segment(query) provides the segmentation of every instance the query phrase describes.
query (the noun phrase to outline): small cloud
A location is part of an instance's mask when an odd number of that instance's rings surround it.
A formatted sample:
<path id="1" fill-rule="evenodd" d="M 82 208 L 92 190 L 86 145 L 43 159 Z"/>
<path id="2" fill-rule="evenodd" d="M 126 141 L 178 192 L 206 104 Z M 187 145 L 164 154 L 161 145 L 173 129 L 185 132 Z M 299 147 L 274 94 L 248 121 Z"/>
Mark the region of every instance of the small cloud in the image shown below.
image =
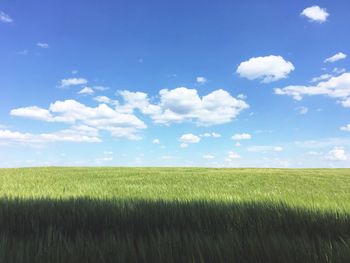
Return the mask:
<path id="1" fill-rule="evenodd" d="M 287 61 L 281 56 L 269 55 L 270 56 L 258 57 L 253 57 L 246 61 L 240 63 L 236 71 L 240 76 L 249 79 L 249 80 L 262 79 L 261 83 L 268 83 L 276 81 L 282 79 L 287 78 L 289 73 L 295 69 L 293 64 L 291 62 Z"/>
<path id="2" fill-rule="evenodd" d="M 160 140 L 156 138 L 157 139 L 155 139 L 151 142 L 154 144 L 160 144 Z"/>
<path id="3" fill-rule="evenodd" d="M 92 87 L 94 90 L 101 91 L 105 91 L 109 89 L 109 87 L 101 86 L 94 86 Z"/>
<path id="4" fill-rule="evenodd" d="M 347 124 L 347 125 L 340 128 L 341 129 L 339 130 L 346 131 L 350 132 L 350 124 Z"/>
<path id="5" fill-rule="evenodd" d="M 331 63 L 335 62 L 339 60 L 345 59 L 347 56 L 347 55 L 341 52 L 338 53 L 330 57 L 325 59 L 324 62 L 325 63 Z"/>
<path id="6" fill-rule="evenodd" d="M 331 71 L 336 74 L 341 74 L 345 72 L 347 70 L 344 68 L 338 68 L 336 67 Z"/>
<path id="7" fill-rule="evenodd" d="M 299 106 L 301 107 L 296 107 L 295 110 L 299 113 L 297 114 L 303 115 L 307 113 L 308 112 L 308 108 L 303 106 Z"/>
<path id="8" fill-rule="evenodd" d="M 83 95 L 92 95 L 94 92 L 95 91 L 91 88 L 89 87 L 85 87 L 79 91 L 78 94 Z"/>
<path id="9" fill-rule="evenodd" d="M 204 84 L 208 81 L 207 80 L 205 77 L 199 76 L 200 77 L 196 77 L 196 82 L 199 84 Z"/>
<path id="10" fill-rule="evenodd" d="M 212 137 L 217 138 L 221 137 L 221 134 L 213 132 L 211 133 Z"/>
<path id="11" fill-rule="evenodd" d="M 322 23 L 326 21 L 329 14 L 326 10 L 325 8 L 320 8 L 320 7 L 316 5 L 304 9 L 300 15 L 304 16 L 310 19 L 309 20 L 309 21 L 314 22 Z"/>
<path id="12" fill-rule="evenodd" d="M 115 105 L 119 105 L 119 102 L 117 100 L 113 100 L 106 96 L 96 96 L 98 97 L 94 97 L 94 100 L 100 103 Z"/>
<path id="13" fill-rule="evenodd" d="M 49 48 L 49 45 L 46 43 L 38 42 L 36 45 L 41 48 L 45 49 Z"/>
<path id="14" fill-rule="evenodd" d="M 221 134 L 214 132 L 211 133 L 207 132 L 199 135 L 201 137 L 207 137 L 220 138 L 221 136 Z"/>
<path id="15" fill-rule="evenodd" d="M 243 94 L 241 94 L 237 95 L 237 98 L 240 99 L 244 100 L 248 97 L 247 96 Z"/>
<path id="16" fill-rule="evenodd" d="M 71 74 L 72 73 L 74 75 L 78 73 L 78 70 L 72 70 Z"/>
<path id="17" fill-rule="evenodd" d="M 186 143 L 181 143 L 180 146 L 182 148 L 187 148 L 188 146 L 188 144 Z"/>
<path id="18" fill-rule="evenodd" d="M 62 79 L 61 82 L 60 87 L 67 87 L 75 85 L 82 85 L 87 84 L 88 81 L 84 78 L 70 78 L 66 79 Z"/>
<path id="19" fill-rule="evenodd" d="M 180 142 L 188 144 L 189 143 L 196 143 L 200 142 L 200 137 L 197 136 L 192 134 L 183 134 L 180 138 L 179 140 Z"/>
<path id="20" fill-rule="evenodd" d="M 339 147 L 335 147 L 327 154 L 326 159 L 328 159 L 334 161 L 345 161 L 350 159 L 347 155 L 344 149 L 345 148 Z"/>
<path id="21" fill-rule="evenodd" d="M 216 158 L 212 155 L 206 154 L 201 157 L 204 159 L 212 159 Z"/>
<path id="22" fill-rule="evenodd" d="M 252 138 L 253 137 L 249 134 L 247 133 L 244 133 L 240 134 L 236 134 L 231 137 L 232 140 L 237 140 L 235 141 L 244 140 L 248 140 Z"/>
<path id="23" fill-rule="evenodd" d="M 241 143 L 240 142 L 236 142 L 235 146 L 238 147 L 242 146 L 241 145 Z"/>
<path id="24" fill-rule="evenodd" d="M 310 80 L 311 83 L 318 82 L 323 80 L 327 80 L 331 78 L 333 76 L 329 74 L 323 74 L 320 76 L 312 78 L 311 82 Z"/>
<path id="25" fill-rule="evenodd" d="M 226 161 L 232 161 L 232 160 L 241 158 L 241 157 L 238 153 L 231 151 L 230 152 L 229 150 L 228 155 L 226 159 Z"/>
<path id="26" fill-rule="evenodd" d="M 2 11 L 0 11 L 0 22 L 7 23 L 12 23 L 13 21 L 13 19 L 8 15 Z"/>

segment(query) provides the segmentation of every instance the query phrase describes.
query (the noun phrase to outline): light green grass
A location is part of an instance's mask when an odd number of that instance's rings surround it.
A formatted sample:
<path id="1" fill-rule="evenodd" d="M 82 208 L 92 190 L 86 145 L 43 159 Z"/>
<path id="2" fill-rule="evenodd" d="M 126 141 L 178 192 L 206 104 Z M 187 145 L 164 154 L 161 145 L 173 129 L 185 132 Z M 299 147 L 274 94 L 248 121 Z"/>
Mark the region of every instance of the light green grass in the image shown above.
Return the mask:
<path id="1" fill-rule="evenodd" d="M 33 262 L 38 263 L 103 262 L 230 262 L 253 263 L 257 262 L 350 263 L 350 169 L 216 169 L 194 168 L 27 168 L 23 169 L 0 169 L 0 262 L 16 263 Z"/>
<path id="2" fill-rule="evenodd" d="M 0 169 L 0 196 L 31 198 L 43 197 L 56 198 L 81 197 L 90 197 L 102 199 L 114 198 L 123 199 L 131 199 L 194 200 L 240 201 L 256 201 L 283 202 L 293 206 L 299 206 L 313 208 L 327 209 L 350 212 L 350 169 L 218 169 L 196 168 L 24 168 L 20 169 Z"/>

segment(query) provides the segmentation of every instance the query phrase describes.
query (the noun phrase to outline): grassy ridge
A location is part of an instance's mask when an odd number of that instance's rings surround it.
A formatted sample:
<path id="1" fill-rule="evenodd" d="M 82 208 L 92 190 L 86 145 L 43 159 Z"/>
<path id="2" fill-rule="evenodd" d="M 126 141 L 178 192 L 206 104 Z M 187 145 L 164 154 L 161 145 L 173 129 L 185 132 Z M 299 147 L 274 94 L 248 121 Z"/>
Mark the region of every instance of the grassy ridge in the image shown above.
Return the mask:
<path id="1" fill-rule="evenodd" d="M 32 169 L 0 169 L 0 262 L 350 262 L 350 169 L 322 169 L 300 170 L 268 169 L 213 169 L 191 168 L 36 168 Z"/>

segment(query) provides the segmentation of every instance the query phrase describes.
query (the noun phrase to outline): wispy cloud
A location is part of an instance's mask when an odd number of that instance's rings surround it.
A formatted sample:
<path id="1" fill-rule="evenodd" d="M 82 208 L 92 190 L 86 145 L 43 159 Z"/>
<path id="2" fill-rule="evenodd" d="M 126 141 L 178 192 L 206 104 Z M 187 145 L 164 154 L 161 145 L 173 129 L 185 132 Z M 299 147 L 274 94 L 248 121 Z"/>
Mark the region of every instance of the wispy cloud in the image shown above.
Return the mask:
<path id="1" fill-rule="evenodd" d="M 7 14 L 2 11 L 0 11 L 0 22 L 7 23 L 12 23 L 13 21 L 13 19 Z"/>

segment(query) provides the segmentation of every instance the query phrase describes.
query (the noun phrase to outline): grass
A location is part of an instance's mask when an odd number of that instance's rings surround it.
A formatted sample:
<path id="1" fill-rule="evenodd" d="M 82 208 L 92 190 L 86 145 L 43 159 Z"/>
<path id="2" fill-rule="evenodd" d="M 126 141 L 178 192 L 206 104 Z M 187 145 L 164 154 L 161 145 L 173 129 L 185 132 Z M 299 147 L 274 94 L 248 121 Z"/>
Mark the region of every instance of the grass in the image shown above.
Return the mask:
<path id="1" fill-rule="evenodd" d="M 350 169 L 224 169 L 188 168 L 28 168 L 24 169 L 0 169 L 0 262 L 350 262 Z"/>

